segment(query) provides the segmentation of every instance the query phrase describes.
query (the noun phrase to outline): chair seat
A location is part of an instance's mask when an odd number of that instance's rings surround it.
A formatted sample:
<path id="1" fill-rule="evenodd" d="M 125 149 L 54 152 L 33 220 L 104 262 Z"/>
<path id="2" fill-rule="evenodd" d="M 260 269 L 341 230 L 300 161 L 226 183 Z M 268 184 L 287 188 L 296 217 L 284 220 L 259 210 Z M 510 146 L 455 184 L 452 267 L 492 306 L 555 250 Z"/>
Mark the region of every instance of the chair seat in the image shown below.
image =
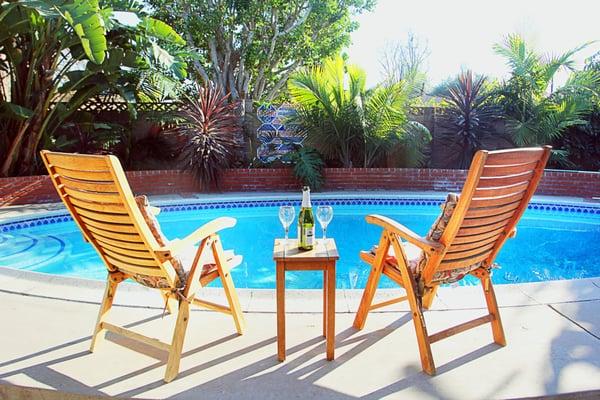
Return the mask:
<path id="1" fill-rule="evenodd" d="M 402 242 L 403 250 L 406 256 L 407 265 L 411 272 L 415 273 L 419 272 L 418 270 L 419 264 L 423 256 L 423 251 L 417 246 L 407 242 Z M 390 246 L 387 257 L 386 256 L 385 263 L 398 269 L 398 262 L 395 253 L 394 248 Z M 378 247 L 376 244 L 371 250 L 371 254 L 375 255 Z"/>
<path id="2" fill-rule="evenodd" d="M 204 252 L 210 254 L 205 258 L 200 260 L 200 265 L 202 265 L 202 271 L 201 269 L 200 279 L 209 274 L 216 272 L 217 266 L 213 256 L 211 252 Z M 179 257 L 185 271 L 186 281 L 191 269 L 197 250 L 197 247 L 194 247 L 183 253 Z M 231 265 L 235 257 L 236 257 L 233 250 L 224 250 L 225 262 L 232 268 L 238 265 Z"/>
<path id="3" fill-rule="evenodd" d="M 198 262 L 201 267 L 200 280 L 203 286 L 213 279 L 205 279 L 212 275 L 215 277 L 218 275 L 217 268 L 212 252 L 205 252 L 205 256 Z M 191 247 L 187 250 L 177 255 L 177 260 L 183 268 L 183 276 L 182 283 L 178 286 L 183 287 L 187 281 L 197 251 L 197 247 Z M 136 275 L 131 277 L 139 283 L 151 288 L 170 289 L 171 287 L 166 278 L 162 277 L 140 275 Z M 231 270 L 241 262 L 241 257 L 235 255 L 233 250 L 224 250 L 225 261 Z"/>
<path id="4" fill-rule="evenodd" d="M 432 278 L 432 282 L 439 284 L 446 284 L 453 283 L 461 279 L 472 271 L 484 265 L 484 262 L 479 262 L 472 265 L 464 267 L 441 271 L 437 271 Z M 425 266 L 426 262 L 421 262 L 425 259 L 425 254 L 419 247 L 408 242 L 402 242 L 402 245 L 406 258 L 407 265 L 413 274 L 421 273 L 421 269 Z M 390 247 L 388 254 L 385 260 L 386 264 L 398 269 L 398 261 L 395 254 L 394 248 Z M 376 245 L 369 252 L 375 256 L 378 246 Z"/>

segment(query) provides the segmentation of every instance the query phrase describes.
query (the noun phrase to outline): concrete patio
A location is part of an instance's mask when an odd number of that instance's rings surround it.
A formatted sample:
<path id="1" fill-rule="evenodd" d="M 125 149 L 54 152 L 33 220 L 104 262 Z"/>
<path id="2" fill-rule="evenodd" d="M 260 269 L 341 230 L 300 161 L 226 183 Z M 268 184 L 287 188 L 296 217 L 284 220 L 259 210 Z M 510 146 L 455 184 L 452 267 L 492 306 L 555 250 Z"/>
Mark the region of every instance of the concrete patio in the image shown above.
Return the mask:
<path id="1" fill-rule="evenodd" d="M 336 360 L 327 363 L 324 356 L 325 341 L 321 336 L 321 291 L 289 291 L 287 301 L 288 359 L 280 364 L 276 358 L 276 325 L 274 290 L 239 290 L 248 326 L 246 335 L 237 336 L 231 319 L 225 315 L 196 309 L 191 315 L 179 377 L 169 385 L 162 382 L 167 354 L 110 334 L 93 355 L 87 351 L 102 292 L 102 283 L 0 268 L 0 311 L 3 319 L 0 346 L 0 385 L 0 398 L 65 398 L 77 394 L 126 398 L 228 399 L 249 398 L 264 399 L 299 398 L 348 399 L 410 398 L 473 399 L 509 398 L 576 393 L 573 398 L 594 398 L 600 394 L 600 279 L 547 282 L 539 284 L 501 285 L 496 287 L 509 346 L 502 348 L 493 344 L 489 327 L 483 326 L 432 345 L 439 374 L 432 378 L 421 372 L 413 325 L 404 303 L 371 315 L 363 332 L 351 327 L 361 290 L 337 290 Z M 116 322 L 163 340 L 169 340 L 174 319 L 171 315 L 161 318 L 162 303 L 158 295 L 137 285 L 126 285 L 119 288 L 111 318 Z M 432 310 L 426 313 L 430 333 L 454 323 L 482 315 L 484 303 L 480 287 L 447 287 L 441 289 Z M 205 298 L 223 301 L 218 288 L 203 289 Z M 53 392 L 23 392 L 13 385 L 49 389 Z M 399 291 L 380 291 L 380 298 L 397 295 Z"/>

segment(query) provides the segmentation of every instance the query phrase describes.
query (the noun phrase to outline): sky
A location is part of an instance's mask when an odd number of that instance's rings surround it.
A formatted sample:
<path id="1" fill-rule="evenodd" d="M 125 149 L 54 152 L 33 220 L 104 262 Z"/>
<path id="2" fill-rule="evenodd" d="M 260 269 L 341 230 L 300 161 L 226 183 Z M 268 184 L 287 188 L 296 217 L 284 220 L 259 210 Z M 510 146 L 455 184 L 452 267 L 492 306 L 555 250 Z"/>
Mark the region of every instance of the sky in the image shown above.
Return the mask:
<path id="1" fill-rule="evenodd" d="M 492 45 L 503 41 L 507 34 L 519 33 L 541 53 L 558 54 L 590 41 L 599 41 L 590 45 L 575 57 L 579 68 L 583 66 L 585 58 L 600 50 L 600 0 L 494 0 L 379 0 L 374 11 L 357 16 L 360 26 L 351 36 L 352 44 L 347 51 L 350 61 L 361 66 L 367 73 L 367 85 L 372 86 L 382 80 L 380 63 L 381 53 L 387 42 L 406 41 L 408 32 L 412 31 L 421 42 L 427 42 L 430 52 L 426 70 L 429 82 L 432 86 L 459 73 L 462 68 L 471 68 L 474 72 L 500 79 L 507 76 L 508 71 L 503 58 L 494 53 Z M 555 81 L 558 86 L 564 80 L 567 74 L 563 72 Z"/>

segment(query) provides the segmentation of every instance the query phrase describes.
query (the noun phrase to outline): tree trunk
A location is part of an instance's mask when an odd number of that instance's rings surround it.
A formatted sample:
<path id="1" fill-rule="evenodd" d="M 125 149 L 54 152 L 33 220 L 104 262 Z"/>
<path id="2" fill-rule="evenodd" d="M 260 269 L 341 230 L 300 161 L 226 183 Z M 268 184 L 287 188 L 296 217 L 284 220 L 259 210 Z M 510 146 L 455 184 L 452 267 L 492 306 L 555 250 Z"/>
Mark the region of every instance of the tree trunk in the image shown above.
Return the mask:
<path id="1" fill-rule="evenodd" d="M 12 141 L 0 171 L 0 176 L 5 177 L 9 176 L 9 175 L 13 169 L 13 167 L 18 161 L 21 148 L 20 146 L 23 138 L 30 124 L 31 119 L 27 119 L 29 120 L 24 121 L 18 129 L 17 133 Z"/>
<path id="2" fill-rule="evenodd" d="M 22 148 L 20 162 L 20 173 L 30 174 L 34 172 L 33 167 L 33 162 L 35 158 L 42 135 L 42 130 L 41 132 L 42 125 L 47 113 L 42 114 L 38 113 L 33 120 L 33 121 L 28 132 L 26 145 Z"/>

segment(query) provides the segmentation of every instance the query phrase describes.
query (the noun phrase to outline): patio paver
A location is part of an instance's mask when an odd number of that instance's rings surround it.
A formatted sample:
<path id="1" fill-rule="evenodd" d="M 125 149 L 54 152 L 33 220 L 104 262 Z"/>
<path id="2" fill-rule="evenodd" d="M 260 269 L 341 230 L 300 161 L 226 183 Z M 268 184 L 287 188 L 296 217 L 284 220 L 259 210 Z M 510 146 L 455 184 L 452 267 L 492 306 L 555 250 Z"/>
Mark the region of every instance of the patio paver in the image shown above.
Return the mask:
<path id="1" fill-rule="evenodd" d="M 148 398 L 170 398 L 237 399 L 241 398 L 280 399 L 283 392 L 287 398 L 368 399 L 391 398 L 437 398 L 456 399 L 509 398 L 600 389 L 600 340 L 596 335 L 600 326 L 599 314 L 600 300 L 553 304 L 528 304 L 506 307 L 501 310 L 509 345 L 504 349 L 492 344 L 490 329 L 485 326 L 433 345 L 434 356 L 439 367 L 437 376 L 429 377 L 421 372 L 413 327 L 407 312 L 370 313 L 365 330 L 358 332 L 351 327 L 354 313 L 337 313 L 336 361 L 328 362 L 322 357 L 325 343 L 320 333 L 321 313 L 298 313 L 288 321 L 288 359 L 280 364 L 276 358 L 276 315 L 269 311 L 247 313 L 248 334 L 238 337 L 228 316 L 206 311 L 193 311 L 184 350 L 180 376 L 170 384 L 163 384 L 162 377 L 166 356 L 157 350 L 128 342 L 137 352 L 122 345 L 126 339 L 110 335 L 94 355 L 87 352 L 89 341 L 98 306 L 95 302 L 65 301 L 34 293 L 28 295 L 0 292 L 0 311 L 3 321 L 3 332 L 0 344 L 0 382 L 94 395 Z M 118 322 L 165 340 L 169 334 L 173 317 L 161 318 L 161 308 L 115 307 L 113 317 Z M 426 312 L 431 332 L 448 325 L 451 321 L 467 319 L 482 314 L 480 309 L 448 309 Z M 458 296 L 463 288 L 444 288 Z"/>

